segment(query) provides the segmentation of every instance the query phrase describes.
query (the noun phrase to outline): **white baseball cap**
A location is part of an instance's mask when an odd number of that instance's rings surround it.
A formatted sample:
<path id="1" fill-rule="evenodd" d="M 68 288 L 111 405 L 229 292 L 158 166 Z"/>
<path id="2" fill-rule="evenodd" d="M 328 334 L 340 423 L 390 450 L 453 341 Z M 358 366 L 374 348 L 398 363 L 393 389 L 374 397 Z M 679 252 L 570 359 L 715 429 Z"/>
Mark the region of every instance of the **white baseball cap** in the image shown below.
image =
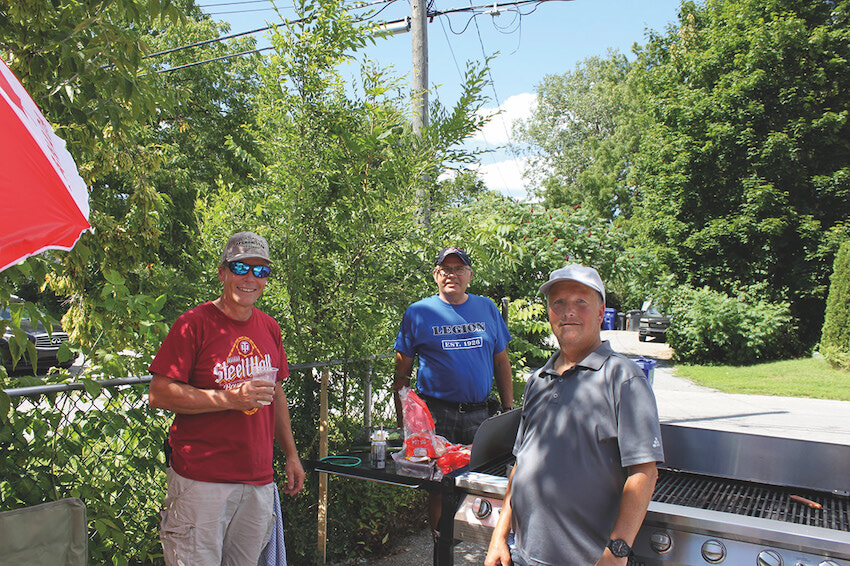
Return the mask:
<path id="1" fill-rule="evenodd" d="M 576 264 L 572 264 L 552 271 L 547 282 L 542 285 L 539 290 L 542 294 L 547 296 L 551 287 L 557 283 L 563 281 L 575 281 L 591 288 L 600 293 L 604 304 L 605 300 L 605 290 L 604 285 L 597 271 L 592 268 Z"/>

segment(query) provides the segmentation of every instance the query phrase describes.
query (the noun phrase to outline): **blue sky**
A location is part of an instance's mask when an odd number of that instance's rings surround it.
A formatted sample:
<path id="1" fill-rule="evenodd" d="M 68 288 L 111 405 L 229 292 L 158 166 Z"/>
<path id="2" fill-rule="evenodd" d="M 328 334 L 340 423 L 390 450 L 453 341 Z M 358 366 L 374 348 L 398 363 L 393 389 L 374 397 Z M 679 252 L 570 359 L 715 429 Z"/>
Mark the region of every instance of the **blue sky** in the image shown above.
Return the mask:
<path id="1" fill-rule="evenodd" d="M 468 11 L 436 17 L 428 24 L 429 82 L 432 87 L 431 100 L 438 99 L 443 105 L 452 106 L 459 95 L 467 61 L 482 61 L 488 56 L 499 53 L 491 63 L 492 84 L 485 89 L 491 112 L 498 107 L 503 111 L 471 143 L 496 151 L 483 157 L 479 173 L 489 188 L 523 199 L 527 195 L 521 175 L 523 164 L 501 148 L 509 141 L 511 122 L 526 117 L 534 101 L 535 87 L 546 74 L 561 74 L 574 69 L 579 62 L 591 56 L 605 56 L 611 49 L 630 54 L 633 43 L 645 44 L 647 30 L 662 32 L 677 19 L 680 0 L 552 0 L 512 8 L 502 7 L 498 16 L 483 13 L 486 9 L 477 9 L 474 19 Z M 199 4 L 212 16 L 229 22 L 234 33 L 263 27 L 265 23 L 280 21 L 267 0 L 199 0 Z M 412 51 L 410 34 L 399 34 L 379 41 L 378 45 L 368 48 L 366 54 L 382 66 L 390 66 L 409 83 Z M 397 21 L 410 14 L 410 4 L 404 0 L 397 0 L 386 5 L 373 5 L 372 10 L 384 9 L 374 17 L 374 21 Z M 487 4 L 479 0 L 435 0 L 431 10 L 447 10 Z M 276 2 L 285 17 L 296 17 L 287 0 Z M 268 45 L 260 35 L 257 39 L 261 45 Z"/>

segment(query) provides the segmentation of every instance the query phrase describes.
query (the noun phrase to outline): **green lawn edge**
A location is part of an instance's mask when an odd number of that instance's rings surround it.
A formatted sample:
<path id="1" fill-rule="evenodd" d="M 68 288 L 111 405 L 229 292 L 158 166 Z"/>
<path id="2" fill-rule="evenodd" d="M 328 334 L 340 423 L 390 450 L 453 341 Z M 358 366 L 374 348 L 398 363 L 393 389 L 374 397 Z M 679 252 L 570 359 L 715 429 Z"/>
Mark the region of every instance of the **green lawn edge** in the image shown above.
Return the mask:
<path id="1" fill-rule="evenodd" d="M 674 366 L 674 373 L 679 377 L 685 378 L 699 385 L 712 388 L 726 393 L 751 394 L 850 401 L 850 372 L 834 368 L 822 358 L 804 358 L 744 366 L 728 366 L 678 365 Z"/>

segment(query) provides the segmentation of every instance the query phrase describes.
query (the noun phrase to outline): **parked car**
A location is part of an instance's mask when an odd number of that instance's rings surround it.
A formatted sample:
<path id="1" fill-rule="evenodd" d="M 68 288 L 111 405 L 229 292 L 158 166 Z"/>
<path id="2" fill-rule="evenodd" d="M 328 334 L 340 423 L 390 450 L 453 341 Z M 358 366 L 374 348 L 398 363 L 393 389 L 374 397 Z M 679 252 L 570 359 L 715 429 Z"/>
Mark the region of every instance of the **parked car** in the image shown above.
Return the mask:
<path id="1" fill-rule="evenodd" d="M 659 342 L 666 342 L 666 332 L 670 324 L 670 317 L 666 316 L 658 307 L 650 303 L 644 307 L 640 317 L 639 333 L 638 337 L 639 341 L 645 341 L 649 338 Z"/>
<path id="2" fill-rule="evenodd" d="M 25 316 L 21 320 L 21 328 L 27 335 L 29 341 L 34 343 L 37 353 L 37 370 L 42 373 L 52 366 L 69 367 L 73 364 L 73 359 L 60 363 L 57 356 L 61 343 L 68 340 L 68 336 L 58 324 L 54 324 L 50 334 L 39 321 L 34 328 L 30 318 Z M 13 370 L 12 356 L 10 350 L 9 341 L 13 339 L 13 333 L 11 329 L 6 327 L 0 341 L 0 363 L 9 371 Z M 25 352 L 14 367 L 14 370 L 33 370 L 32 362 Z M 0 319 L 7 321 L 11 320 L 11 312 L 6 307 L 0 310 Z M 20 299 L 12 296 L 12 302 L 24 302 Z"/>

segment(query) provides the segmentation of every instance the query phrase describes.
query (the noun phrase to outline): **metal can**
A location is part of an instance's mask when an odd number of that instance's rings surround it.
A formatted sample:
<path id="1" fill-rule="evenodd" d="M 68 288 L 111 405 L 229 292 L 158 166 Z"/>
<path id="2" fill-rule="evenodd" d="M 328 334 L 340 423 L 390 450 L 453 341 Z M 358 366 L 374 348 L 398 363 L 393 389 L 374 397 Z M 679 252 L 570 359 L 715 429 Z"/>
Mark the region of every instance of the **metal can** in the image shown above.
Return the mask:
<path id="1" fill-rule="evenodd" d="M 386 455 L 387 451 L 386 436 L 383 430 L 374 432 L 371 438 L 371 467 L 378 469 L 385 469 L 386 465 Z"/>

